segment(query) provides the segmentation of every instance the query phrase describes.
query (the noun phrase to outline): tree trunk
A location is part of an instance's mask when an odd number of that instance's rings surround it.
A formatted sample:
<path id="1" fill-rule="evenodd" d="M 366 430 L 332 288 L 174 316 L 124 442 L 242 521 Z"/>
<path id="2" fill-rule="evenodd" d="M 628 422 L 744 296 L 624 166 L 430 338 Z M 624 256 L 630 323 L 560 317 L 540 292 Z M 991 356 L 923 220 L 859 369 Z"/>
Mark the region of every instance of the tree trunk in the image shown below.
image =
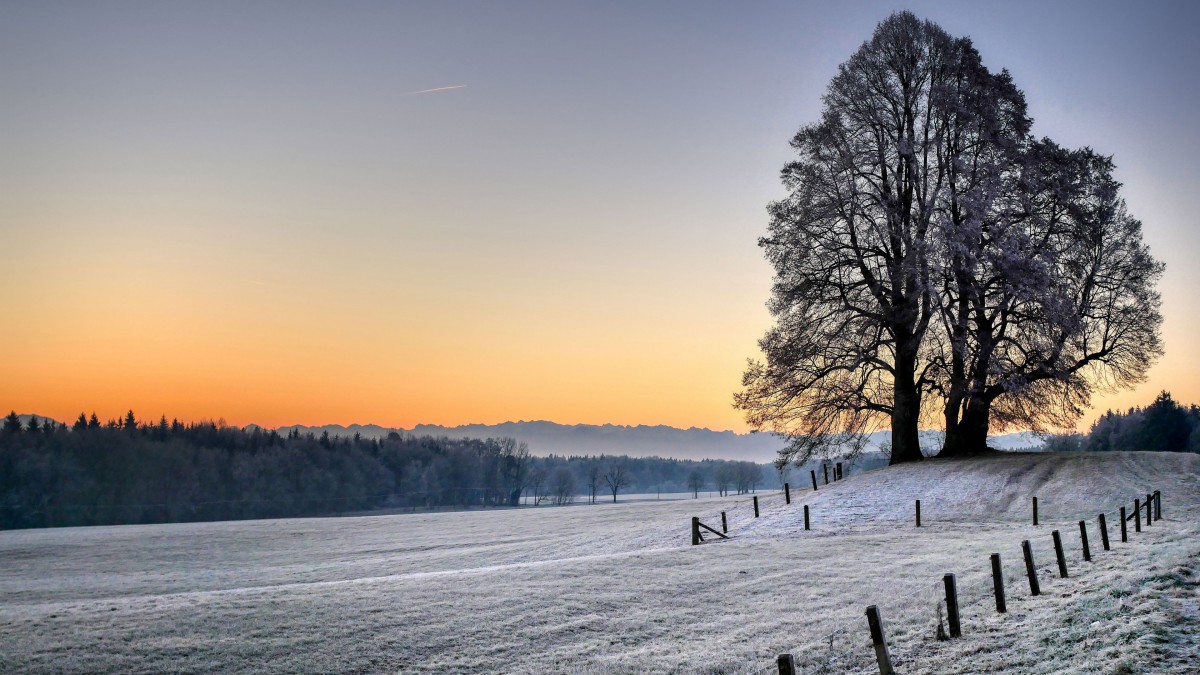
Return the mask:
<path id="1" fill-rule="evenodd" d="M 894 391 L 893 410 L 891 419 L 892 425 L 892 446 L 889 464 L 893 465 L 904 462 L 918 461 L 923 459 L 919 441 L 919 424 L 921 395 L 914 381 L 915 359 L 909 358 L 897 358 Z"/>
<path id="2" fill-rule="evenodd" d="M 989 428 L 990 404 L 973 397 L 963 409 L 962 417 L 953 426 L 948 423 L 945 443 L 938 457 L 955 457 L 968 456 L 984 452 L 988 449 L 986 444 Z"/>

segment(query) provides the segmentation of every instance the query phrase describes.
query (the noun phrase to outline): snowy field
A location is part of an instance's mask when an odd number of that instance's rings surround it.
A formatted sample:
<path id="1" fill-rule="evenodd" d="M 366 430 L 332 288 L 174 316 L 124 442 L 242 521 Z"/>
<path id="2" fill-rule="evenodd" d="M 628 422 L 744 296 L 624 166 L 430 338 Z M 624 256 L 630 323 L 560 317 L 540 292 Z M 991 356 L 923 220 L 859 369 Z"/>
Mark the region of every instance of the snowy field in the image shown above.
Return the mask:
<path id="1" fill-rule="evenodd" d="M 755 520 L 748 497 L 646 500 L 619 503 L 424 514 L 0 532 L 0 672 L 447 672 L 712 673 L 773 672 L 777 653 L 795 653 L 801 672 L 873 672 L 874 660 L 863 611 L 871 603 L 881 608 L 899 672 L 1194 673 L 1200 642 L 1200 456 L 1153 453 L 1003 455 L 983 460 L 937 461 L 855 475 L 814 492 L 797 477 L 791 506 L 776 492 L 759 492 L 761 517 Z M 1164 518 L 1120 544 L 1116 508 L 1153 490 L 1162 490 Z M 962 639 L 936 642 L 942 574 L 956 573 L 964 616 Z M 719 511 L 727 510 L 732 538 L 690 547 L 690 516 L 720 528 Z M 989 560 L 992 551 L 1003 555 L 1010 612 L 997 615 L 992 599 Z M 1031 598 L 1019 550 L 1022 539 L 1032 540 L 1044 594 Z M 1061 529 L 1071 577 L 1059 579 L 1049 533 Z M 1094 562 L 1082 562 L 1077 522 L 1087 519 Z M 1114 550 L 1103 552 L 1095 520 L 1106 512 Z M 1039 497 L 1041 527 L 1030 525 L 1030 499 Z M 913 499 L 922 499 L 923 528 L 913 528 Z M 803 531 L 803 504 L 810 506 L 813 530 Z"/>

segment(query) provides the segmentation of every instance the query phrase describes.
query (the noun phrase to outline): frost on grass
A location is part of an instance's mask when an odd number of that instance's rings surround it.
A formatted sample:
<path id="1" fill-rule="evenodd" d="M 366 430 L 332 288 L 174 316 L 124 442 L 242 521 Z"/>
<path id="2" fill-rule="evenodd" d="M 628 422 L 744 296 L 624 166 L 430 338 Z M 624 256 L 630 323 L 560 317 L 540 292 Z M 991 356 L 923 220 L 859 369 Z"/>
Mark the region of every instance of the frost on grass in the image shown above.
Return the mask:
<path id="1" fill-rule="evenodd" d="M 776 654 L 792 651 L 803 672 L 871 672 L 874 665 L 863 609 L 875 603 L 882 611 L 900 672 L 1190 672 L 1198 651 L 1196 514 L 1200 514 L 1200 458 L 1188 455 L 1114 453 L 1102 455 L 1016 455 L 976 461 L 931 462 L 859 475 L 814 491 L 795 488 L 791 506 L 777 493 L 759 493 L 762 516 L 756 520 L 746 497 L 393 516 L 0 532 L 1 672 L 160 672 L 164 671 L 351 672 L 684 673 L 771 672 Z M 1153 489 L 1163 490 L 1165 519 L 1121 545 L 1115 507 Z M 963 610 L 963 638 L 937 642 L 942 574 L 956 573 Z M 716 528 L 725 509 L 733 539 L 691 547 L 688 523 L 694 514 Z M 1001 552 L 1010 612 L 994 612 L 988 557 Z M 1023 538 L 1032 541 L 1044 595 L 1030 598 L 1019 548 Z M 1059 580 L 1049 536 L 1052 528 L 1063 532 L 1071 577 Z M 1109 514 L 1113 551 L 1103 552 L 1094 525 L 1101 510 Z M 1081 561 L 1077 519 L 1087 519 L 1095 561 Z M 1043 525 L 1031 527 L 1028 501 L 1038 494 Z M 923 528 L 911 523 L 913 498 L 922 498 Z M 803 531 L 802 505 L 809 504 L 814 530 Z"/>

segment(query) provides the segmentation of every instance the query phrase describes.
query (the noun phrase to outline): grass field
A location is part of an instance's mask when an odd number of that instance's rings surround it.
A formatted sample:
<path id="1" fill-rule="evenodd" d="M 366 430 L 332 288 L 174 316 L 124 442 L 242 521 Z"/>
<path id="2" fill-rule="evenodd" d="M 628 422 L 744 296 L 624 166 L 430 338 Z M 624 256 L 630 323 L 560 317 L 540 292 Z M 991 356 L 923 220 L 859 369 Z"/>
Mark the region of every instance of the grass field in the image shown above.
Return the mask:
<path id="1" fill-rule="evenodd" d="M 792 651 L 805 672 L 869 672 L 875 667 L 863 610 L 870 603 L 881 608 L 900 672 L 1191 673 L 1200 654 L 1200 522 L 1200 456 L 1157 454 L 1008 455 L 971 461 L 933 461 L 857 475 L 814 492 L 800 485 L 787 506 L 778 492 L 759 493 L 762 516 L 755 520 L 746 496 L 405 515 L 0 532 L 0 672 L 680 672 L 770 672 L 777 653 Z M 1152 490 L 1162 490 L 1165 519 L 1119 543 L 1116 507 Z M 964 637 L 943 643 L 934 640 L 943 573 L 956 572 L 964 615 Z M 692 547 L 688 524 L 693 514 L 719 528 L 721 509 L 729 512 L 732 539 Z M 998 615 L 992 603 L 988 555 L 1002 553 L 1009 595 L 1009 613 Z M 1020 540 L 1033 541 L 1044 594 L 1030 598 L 1020 554 Z M 1059 580 L 1050 543 L 1052 528 L 1063 531 L 1071 577 Z M 1077 520 L 1087 519 L 1094 561 L 1081 561 Z M 1114 550 L 1101 551 L 1095 516 L 1107 512 Z M 1029 497 L 1039 496 L 1042 526 L 1029 524 Z M 923 528 L 912 526 L 913 500 L 922 499 Z M 803 504 L 810 505 L 814 530 L 803 531 Z"/>

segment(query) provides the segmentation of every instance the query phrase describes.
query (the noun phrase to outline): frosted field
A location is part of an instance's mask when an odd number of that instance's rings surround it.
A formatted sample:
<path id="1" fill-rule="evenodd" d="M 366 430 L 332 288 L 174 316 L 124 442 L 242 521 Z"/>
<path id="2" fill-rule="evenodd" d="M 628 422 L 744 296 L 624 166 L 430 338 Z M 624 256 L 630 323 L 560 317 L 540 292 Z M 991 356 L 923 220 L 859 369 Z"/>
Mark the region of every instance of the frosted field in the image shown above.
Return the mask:
<path id="1" fill-rule="evenodd" d="M 852 476 L 814 492 L 797 476 L 790 507 L 778 493 L 759 492 L 762 517 L 755 520 L 746 496 L 427 514 L 0 532 L 0 672 L 465 672 L 700 673 L 772 671 L 777 653 L 793 652 L 804 672 L 872 672 L 874 665 L 863 609 L 877 603 L 885 618 L 895 664 L 900 672 L 1193 673 L 1200 650 L 1200 456 L 1153 454 L 1009 455 L 985 460 L 933 462 Z M 1164 492 L 1164 519 L 1120 544 L 1116 507 L 1155 489 Z M 943 643 L 933 640 L 943 573 L 956 572 L 964 615 L 963 638 Z M 719 529 L 721 509 L 729 511 L 732 540 L 691 547 L 688 525 L 693 514 Z M 988 564 L 991 551 L 1004 556 L 1009 613 L 995 613 Z M 1042 596 L 1030 598 L 1018 546 L 1031 538 L 1042 579 Z M 1049 532 L 1062 530 L 1071 578 L 1058 579 Z M 1082 563 L 1077 520 L 1087 518 L 1094 562 Z M 1103 552 L 1095 523 L 1099 512 L 1106 511 L 1114 550 Z M 1042 526 L 1029 524 L 1029 496 L 1038 495 Z M 922 499 L 923 528 L 912 527 L 913 498 Z M 814 530 L 803 532 L 802 504 L 810 505 Z"/>

